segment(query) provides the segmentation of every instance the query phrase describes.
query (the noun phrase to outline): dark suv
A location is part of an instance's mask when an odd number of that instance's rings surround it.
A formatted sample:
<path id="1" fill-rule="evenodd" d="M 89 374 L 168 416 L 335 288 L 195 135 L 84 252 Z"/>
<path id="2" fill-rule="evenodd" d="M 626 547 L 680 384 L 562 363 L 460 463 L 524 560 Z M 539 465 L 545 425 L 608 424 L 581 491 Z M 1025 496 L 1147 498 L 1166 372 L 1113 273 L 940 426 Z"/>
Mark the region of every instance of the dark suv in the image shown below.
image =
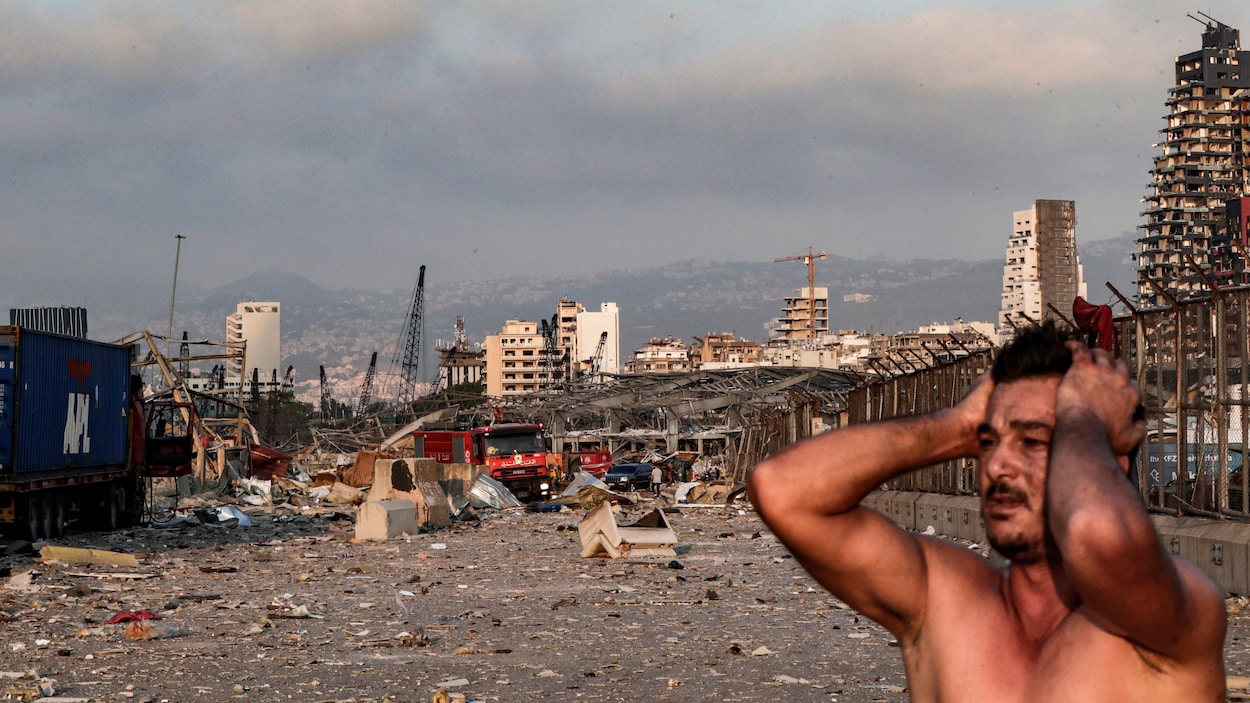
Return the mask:
<path id="1" fill-rule="evenodd" d="M 653 466 L 645 463 L 629 463 L 612 466 L 602 480 L 611 488 L 621 488 L 627 490 L 631 488 L 648 488 Z"/>

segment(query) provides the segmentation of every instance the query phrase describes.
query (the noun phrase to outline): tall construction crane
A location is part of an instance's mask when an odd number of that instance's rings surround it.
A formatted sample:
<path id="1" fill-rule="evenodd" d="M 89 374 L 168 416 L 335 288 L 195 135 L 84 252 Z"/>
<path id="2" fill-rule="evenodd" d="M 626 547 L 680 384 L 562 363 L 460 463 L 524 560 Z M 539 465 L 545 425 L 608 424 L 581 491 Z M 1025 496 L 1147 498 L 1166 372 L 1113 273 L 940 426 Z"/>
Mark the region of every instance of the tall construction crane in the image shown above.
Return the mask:
<path id="1" fill-rule="evenodd" d="M 327 383 L 327 377 L 324 365 L 319 366 L 320 375 L 320 414 L 322 421 L 328 421 L 331 412 L 330 407 L 330 398 Z"/>
<path id="2" fill-rule="evenodd" d="M 553 314 L 550 323 L 546 319 L 541 320 L 541 333 L 544 339 L 544 348 L 542 354 L 543 363 L 545 374 L 542 386 L 544 390 L 554 389 L 557 384 L 556 364 L 558 328 L 558 314 Z"/>
<path id="3" fill-rule="evenodd" d="M 809 319 L 808 326 L 809 339 L 815 339 L 817 335 L 816 322 L 815 263 L 816 259 L 823 260 L 827 259 L 824 250 L 818 254 L 813 253 L 813 249 L 810 245 L 808 252 L 804 255 L 800 255 L 776 258 L 774 262 L 797 261 L 801 260 L 807 265 L 808 273 L 808 315 Z"/>
<path id="4" fill-rule="evenodd" d="M 188 334 L 185 329 L 182 334 L 182 339 L 179 354 L 179 374 L 185 379 L 190 376 L 190 348 L 188 338 Z"/>
<path id="5" fill-rule="evenodd" d="M 598 375 L 608 335 L 608 331 L 602 331 L 595 350 L 590 360 L 589 375 L 593 378 Z"/>
<path id="6" fill-rule="evenodd" d="M 372 353 L 371 360 L 364 379 L 362 383 L 361 391 L 356 411 L 356 417 L 363 417 L 369 406 L 371 400 L 373 383 L 376 374 L 377 358 L 377 351 Z"/>
<path id="7" fill-rule="evenodd" d="M 423 328 L 423 291 L 426 266 L 422 264 L 419 269 L 419 276 L 414 291 L 410 311 L 401 334 L 402 346 L 402 353 L 400 365 L 401 386 L 397 395 L 399 402 L 405 405 L 410 404 L 414 397 L 416 384 L 418 380 L 419 365 L 421 353 L 421 339 Z"/>

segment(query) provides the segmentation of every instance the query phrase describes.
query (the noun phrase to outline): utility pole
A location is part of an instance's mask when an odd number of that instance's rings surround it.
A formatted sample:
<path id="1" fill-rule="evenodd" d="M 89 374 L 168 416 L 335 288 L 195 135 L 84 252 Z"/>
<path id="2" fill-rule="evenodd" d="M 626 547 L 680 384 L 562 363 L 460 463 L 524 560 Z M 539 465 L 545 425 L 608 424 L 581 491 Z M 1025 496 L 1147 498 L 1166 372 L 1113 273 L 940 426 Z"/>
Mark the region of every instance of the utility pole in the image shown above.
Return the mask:
<path id="1" fill-rule="evenodd" d="M 816 339 L 816 296 L 814 288 L 815 278 L 815 270 L 814 265 L 816 259 L 823 260 L 827 259 L 824 250 L 818 254 L 813 253 L 813 249 L 810 245 L 806 255 L 800 255 L 776 258 L 774 262 L 794 261 L 801 260 L 807 265 L 808 275 L 808 309 L 809 323 L 808 327 L 809 339 Z"/>
<path id="2" fill-rule="evenodd" d="M 166 339 L 167 343 L 166 354 L 167 358 L 170 354 L 172 335 L 174 310 L 180 255 L 181 241 L 187 237 L 177 233 L 176 238 L 177 243 L 173 281 L 169 314 L 169 321 Z"/>

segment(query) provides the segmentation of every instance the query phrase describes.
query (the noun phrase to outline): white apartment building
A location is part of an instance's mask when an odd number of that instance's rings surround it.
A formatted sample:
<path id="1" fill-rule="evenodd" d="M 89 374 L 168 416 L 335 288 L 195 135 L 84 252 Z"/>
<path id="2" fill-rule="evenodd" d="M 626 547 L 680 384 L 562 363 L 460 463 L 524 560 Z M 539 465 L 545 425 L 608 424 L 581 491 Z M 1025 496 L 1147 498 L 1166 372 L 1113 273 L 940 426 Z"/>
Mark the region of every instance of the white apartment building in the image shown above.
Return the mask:
<path id="1" fill-rule="evenodd" d="M 578 367 L 579 374 L 590 373 L 592 365 L 596 365 L 594 357 L 599 347 L 599 342 L 603 334 L 607 334 L 597 364 L 597 369 L 600 373 L 615 374 L 620 373 L 619 331 L 620 317 L 618 305 L 613 302 L 602 302 L 599 311 L 579 311 L 576 316 L 576 342 L 570 357 Z"/>
<path id="2" fill-rule="evenodd" d="M 998 321 L 1000 333 L 1009 336 L 1015 325 L 1027 324 L 1029 320 L 1040 321 L 1050 315 L 1049 304 L 1069 315 L 1074 297 L 1087 295 L 1075 239 L 1076 217 L 1074 200 L 1038 200 L 1030 209 L 1014 212 L 1014 226 L 1006 250 L 1000 311 Z"/>
<path id="3" fill-rule="evenodd" d="M 285 380 L 281 352 L 281 307 L 279 302 L 259 302 L 250 301 L 237 303 L 236 312 L 226 318 L 226 341 L 232 343 L 246 342 L 244 358 L 228 358 L 225 379 L 226 387 L 236 386 L 241 377 L 245 389 L 250 385 L 253 374 L 257 375 L 259 390 L 263 393 L 281 389 Z"/>

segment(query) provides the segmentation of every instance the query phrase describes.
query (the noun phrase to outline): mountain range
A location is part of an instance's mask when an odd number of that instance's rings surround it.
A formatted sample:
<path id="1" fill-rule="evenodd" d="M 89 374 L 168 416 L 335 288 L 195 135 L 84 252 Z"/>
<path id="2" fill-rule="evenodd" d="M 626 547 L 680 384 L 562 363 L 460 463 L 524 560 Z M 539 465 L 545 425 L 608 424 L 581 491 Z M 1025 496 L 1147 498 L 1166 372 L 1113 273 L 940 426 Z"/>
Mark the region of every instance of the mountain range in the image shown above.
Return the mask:
<path id="1" fill-rule="evenodd" d="M 621 359 L 653 337 L 671 337 L 686 340 L 712 332 L 734 332 L 740 338 L 764 342 L 786 296 L 807 285 L 803 262 L 723 262 L 690 260 L 653 268 L 540 278 L 530 277 L 495 280 L 440 280 L 437 270 L 427 270 L 423 292 L 422 378 L 433 378 L 434 346 L 452 341 L 456 316 L 463 316 L 470 344 L 498 332 L 507 319 L 534 320 L 550 318 L 560 298 L 578 301 L 589 310 L 598 310 L 600 302 L 615 302 L 620 309 Z M 294 367 L 305 398 L 314 398 L 319 366 L 324 364 L 334 397 L 352 397 L 373 351 L 379 352 L 379 374 L 386 374 L 412 303 L 414 289 L 383 292 L 327 288 L 293 272 L 275 270 L 253 275 L 216 288 L 179 290 L 173 324 L 176 337 L 185 329 L 192 339 L 224 339 L 225 319 L 241 300 L 281 301 L 283 356 Z M 999 309 L 1003 261 L 856 259 L 832 255 L 816 264 L 816 285 L 829 287 L 831 329 L 891 333 L 955 319 L 994 321 Z M 93 338 L 112 339 L 143 328 L 162 334 L 168 327 L 168 297 L 155 290 L 136 296 L 133 282 L 123 291 L 103 283 L 88 307 Z M 1114 302 L 1102 282 L 1109 282 L 1128 297 L 1135 289 L 1132 265 L 1133 233 L 1087 243 L 1080 250 L 1092 303 Z M 843 301 L 854 293 L 864 302 Z"/>

